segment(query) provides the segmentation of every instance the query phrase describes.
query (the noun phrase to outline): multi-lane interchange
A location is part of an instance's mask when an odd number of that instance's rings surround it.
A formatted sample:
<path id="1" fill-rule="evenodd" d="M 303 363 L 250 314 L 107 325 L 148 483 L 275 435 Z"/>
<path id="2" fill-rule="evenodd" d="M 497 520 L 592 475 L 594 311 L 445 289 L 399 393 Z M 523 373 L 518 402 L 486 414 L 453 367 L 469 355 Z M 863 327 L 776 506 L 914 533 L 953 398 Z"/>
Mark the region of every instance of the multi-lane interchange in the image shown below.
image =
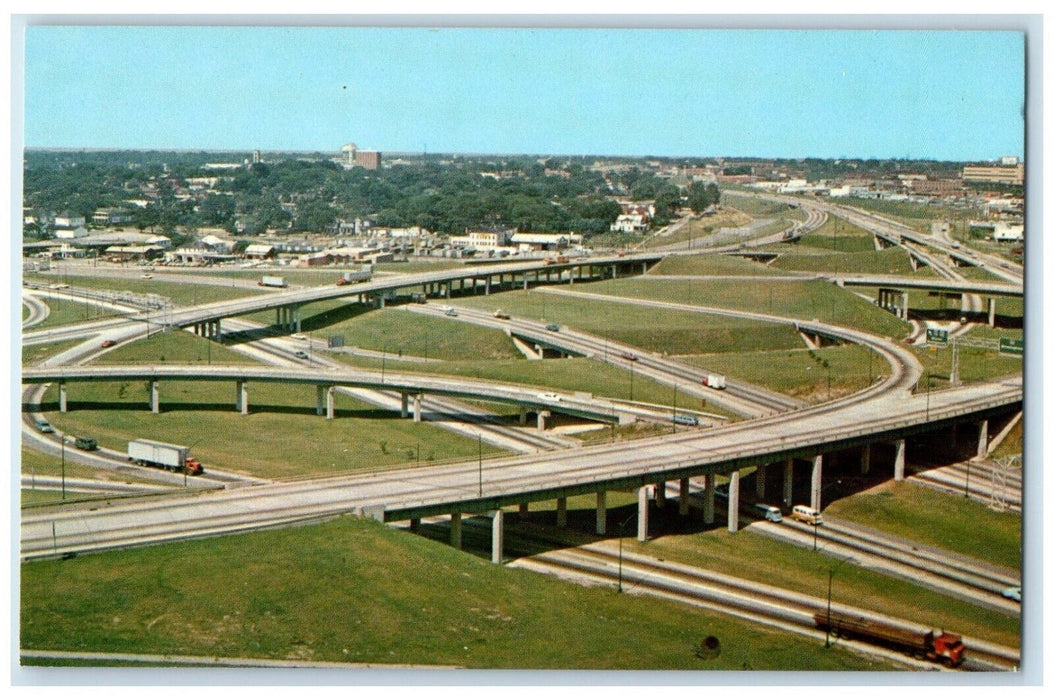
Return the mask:
<path id="1" fill-rule="evenodd" d="M 986 439 L 988 418 L 1021 405 L 1021 381 L 983 383 L 914 397 L 910 394 L 921 373 L 913 356 L 892 342 L 857 331 L 804 320 L 778 319 L 798 325 L 800 331 L 866 345 L 887 360 L 890 372 L 876 383 L 855 395 L 810 408 L 733 379 L 726 396 L 740 415 L 755 417 L 731 425 L 635 441 L 631 457 L 622 445 L 580 446 L 500 459 L 296 482 L 261 484 L 251 488 L 165 498 L 163 507 L 126 498 L 118 504 L 38 509 L 22 518 L 22 557 L 26 560 L 94 550 L 212 535 L 357 513 L 387 521 L 412 521 L 439 515 L 451 516 L 451 541 L 460 542 L 463 513 L 491 513 L 495 559 L 501 561 L 502 507 L 556 498 L 559 506 L 571 495 L 596 494 L 598 533 L 606 532 L 606 493 L 616 489 L 639 488 L 638 536 L 648 537 L 647 499 L 676 481 L 687 495 L 700 477 L 703 518 L 714 522 L 714 474 L 735 474 L 745 465 L 782 471 L 785 503 L 797 460 L 811 463 L 811 504 L 821 507 L 823 454 L 830 451 L 860 450 L 862 462 L 870 468 L 870 448 L 876 444 L 892 444 L 895 457 L 890 473 L 903 479 L 905 440 L 913 435 L 965 424 L 978 426 L 979 441 Z M 421 288 L 426 294 L 449 298 L 452 292 L 485 293 L 544 281 L 570 282 L 634 271 L 631 264 L 643 270 L 658 256 L 622 256 L 593 261 L 578 260 L 560 265 L 523 264 L 417 275 L 347 288 L 332 287 L 267 294 L 248 299 L 86 324 L 61 331 L 63 338 L 86 338 L 85 344 L 96 344 L 101 333 L 122 340 L 134 339 L 156 327 L 192 327 L 213 338 L 220 330 L 218 321 L 258 310 L 277 309 L 277 326 L 296 330 L 300 305 L 346 295 L 382 301 L 400 289 Z M 591 399 L 576 404 L 574 395 L 402 372 L 379 379 L 376 372 L 303 368 L 213 367 L 208 378 L 220 381 L 297 381 L 323 387 L 348 386 L 395 391 L 403 396 L 403 414 L 407 415 L 407 398 L 427 393 L 499 400 L 532 408 L 575 413 L 594 419 L 611 418 L 612 412 Z M 506 328 L 524 338 L 625 366 L 671 381 L 689 381 L 694 390 L 709 393 L 683 365 L 569 330 L 547 334 L 536 324 L 460 309 L 459 319 Z M 62 365 L 24 371 L 25 383 L 86 381 L 123 376 L 154 380 L 201 374 L 205 368 L 83 367 Z M 248 404 L 240 385 L 232 403 L 240 409 Z M 739 513 L 729 512 L 729 528 L 738 527 Z M 437 313 L 427 305 L 413 308 L 420 313 Z"/>

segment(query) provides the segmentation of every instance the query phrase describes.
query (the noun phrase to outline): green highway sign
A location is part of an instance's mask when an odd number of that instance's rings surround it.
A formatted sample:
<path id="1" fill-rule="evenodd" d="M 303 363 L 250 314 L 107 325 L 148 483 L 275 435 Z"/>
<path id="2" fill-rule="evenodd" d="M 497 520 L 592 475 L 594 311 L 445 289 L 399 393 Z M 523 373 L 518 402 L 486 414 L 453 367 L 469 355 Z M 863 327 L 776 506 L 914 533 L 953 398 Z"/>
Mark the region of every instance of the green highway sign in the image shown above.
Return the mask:
<path id="1" fill-rule="evenodd" d="M 939 329 L 927 328 L 926 335 L 927 342 L 933 342 L 931 341 L 947 343 L 948 341 L 948 331 Z"/>
<path id="2" fill-rule="evenodd" d="M 1023 355 L 1023 339 L 1014 339 L 1001 337 L 999 341 L 999 352 L 1001 353 L 1019 355 Z"/>

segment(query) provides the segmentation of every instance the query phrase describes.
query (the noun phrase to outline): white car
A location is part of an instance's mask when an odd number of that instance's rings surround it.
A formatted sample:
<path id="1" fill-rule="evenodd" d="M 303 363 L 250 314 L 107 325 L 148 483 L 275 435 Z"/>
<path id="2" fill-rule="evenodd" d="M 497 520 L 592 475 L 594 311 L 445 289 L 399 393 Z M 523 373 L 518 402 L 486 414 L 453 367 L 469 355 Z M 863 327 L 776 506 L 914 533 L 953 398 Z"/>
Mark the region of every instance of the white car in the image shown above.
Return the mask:
<path id="1" fill-rule="evenodd" d="M 305 335 L 301 333 L 295 333 L 290 336 L 290 337 L 295 340 L 305 340 L 307 339 L 306 335 Z"/>

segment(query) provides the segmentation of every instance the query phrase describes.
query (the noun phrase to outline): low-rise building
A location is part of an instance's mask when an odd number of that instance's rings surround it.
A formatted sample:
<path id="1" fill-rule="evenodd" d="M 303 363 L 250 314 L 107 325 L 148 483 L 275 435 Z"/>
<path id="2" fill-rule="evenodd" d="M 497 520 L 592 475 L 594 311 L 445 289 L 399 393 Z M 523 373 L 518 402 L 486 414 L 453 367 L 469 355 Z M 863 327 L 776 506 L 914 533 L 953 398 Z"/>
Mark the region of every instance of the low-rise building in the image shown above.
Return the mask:
<path id="1" fill-rule="evenodd" d="M 510 241 L 521 250 L 546 251 L 563 250 L 569 247 L 580 246 L 584 240 L 582 234 L 566 233 L 515 233 Z"/>

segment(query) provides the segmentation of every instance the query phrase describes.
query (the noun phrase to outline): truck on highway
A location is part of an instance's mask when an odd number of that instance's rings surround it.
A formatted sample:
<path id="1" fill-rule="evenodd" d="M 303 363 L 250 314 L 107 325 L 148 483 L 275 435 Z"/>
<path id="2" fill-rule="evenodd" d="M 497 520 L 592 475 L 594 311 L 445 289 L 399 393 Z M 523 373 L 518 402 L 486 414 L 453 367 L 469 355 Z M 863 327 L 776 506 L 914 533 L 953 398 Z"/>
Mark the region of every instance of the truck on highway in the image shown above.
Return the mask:
<path id="1" fill-rule="evenodd" d="M 561 255 L 554 256 L 548 257 L 544 260 L 544 264 L 548 265 L 565 263 L 569 262 L 569 256 Z"/>
<path id="2" fill-rule="evenodd" d="M 128 459 L 139 465 L 163 468 L 167 471 L 185 472 L 192 475 L 199 475 L 205 472 L 203 467 L 198 460 L 189 456 L 190 448 L 146 439 L 138 439 L 128 442 Z"/>
<path id="3" fill-rule="evenodd" d="M 259 286 L 281 288 L 286 288 L 288 285 L 284 277 L 278 276 L 263 276 L 258 283 Z"/>
<path id="4" fill-rule="evenodd" d="M 872 620 L 861 616 L 838 613 L 834 613 L 824 610 L 814 614 L 813 619 L 819 628 L 828 631 L 835 636 L 860 639 L 877 643 L 953 667 L 963 663 L 966 649 L 960 635 L 943 632 L 938 633 L 933 630 L 914 629 Z"/>
<path id="5" fill-rule="evenodd" d="M 708 374 L 703 377 L 701 382 L 703 386 L 715 389 L 725 389 L 726 385 L 726 379 L 724 375 L 714 374 Z"/>
<path id="6" fill-rule="evenodd" d="M 368 269 L 366 270 L 353 272 L 349 271 L 343 272 L 336 282 L 337 286 L 341 286 L 361 282 L 369 282 L 372 276 L 372 271 Z"/>

